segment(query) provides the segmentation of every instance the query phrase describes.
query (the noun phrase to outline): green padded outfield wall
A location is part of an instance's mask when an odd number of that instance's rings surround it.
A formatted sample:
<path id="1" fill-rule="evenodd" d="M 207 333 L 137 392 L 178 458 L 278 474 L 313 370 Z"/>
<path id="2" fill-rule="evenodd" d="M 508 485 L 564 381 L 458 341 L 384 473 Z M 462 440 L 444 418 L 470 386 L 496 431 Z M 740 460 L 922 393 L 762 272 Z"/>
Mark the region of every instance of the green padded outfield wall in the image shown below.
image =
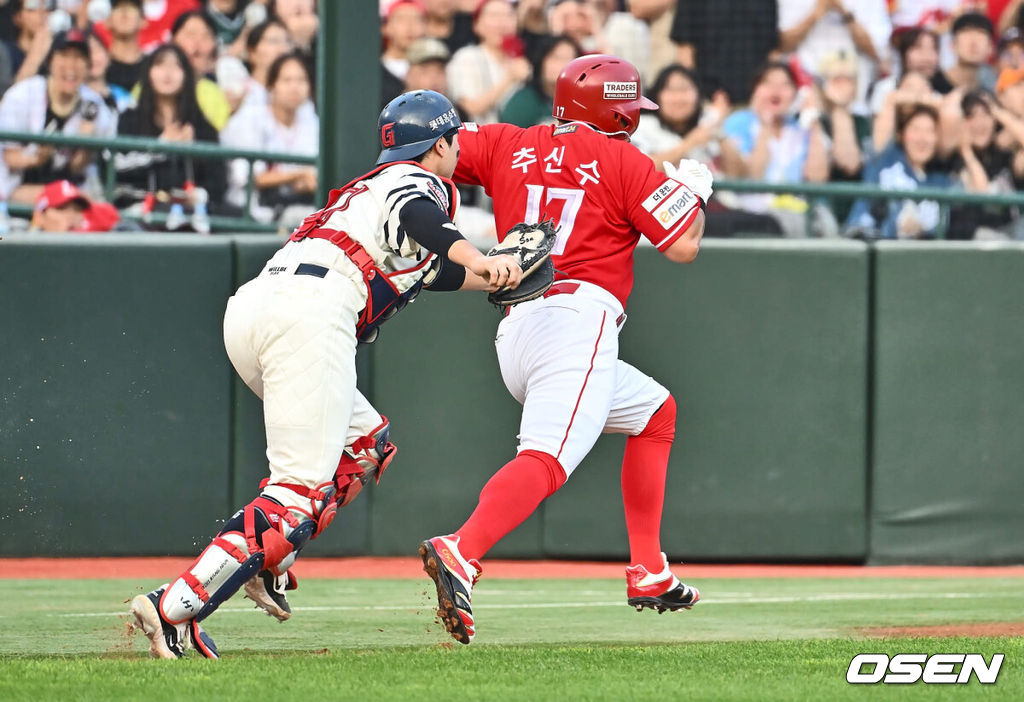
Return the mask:
<path id="1" fill-rule="evenodd" d="M 231 291 L 231 240 L 186 236 L 163 237 L 110 235 L 101 237 L 48 235 L 5 238 L 0 244 L 0 538 L 0 555 L 156 555 L 190 552 L 218 528 L 217 521 L 230 509 L 228 472 L 230 444 L 230 366 L 223 350 L 220 328 L 223 305 Z"/>
<path id="2" fill-rule="evenodd" d="M 995 563 L 1024 561 L 1024 263 L 1024 246 L 1015 244 L 893 243 L 877 245 L 875 256 L 874 434 L 870 542 L 872 563 Z"/>
<path id="3" fill-rule="evenodd" d="M 258 483 L 267 476 L 266 441 L 262 403 L 232 370 L 235 415 L 233 419 L 232 504 L 235 509 L 251 501 L 258 491 Z M 304 554 L 316 556 L 366 554 L 369 550 L 370 512 L 374 497 L 372 487 L 363 491 L 357 499 L 340 511 L 329 529 L 304 549 Z M 285 242 L 282 238 L 259 235 L 235 236 L 235 289 L 259 274 L 265 263 Z M 368 374 L 364 358 L 358 358 L 357 364 L 360 386 L 365 393 L 368 386 Z M 360 348 L 359 357 L 367 356 L 367 349 Z"/>
<path id="4" fill-rule="evenodd" d="M 673 392 L 679 408 L 676 439 L 669 469 L 662 531 L 664 547 L 671 557 L 696 560 L 795 559 L 859 560 L 865 556 L 866 488 L 865 451 L 868 247 L 853 242 L 746 242 L 706 241 L 696 262 L 680 267 L 647 247 L 636 252 L 636 283 L 621 338 L 621 357 L 660 381 Z M 626 556 L 627 546 L 619 483 L 623 437 L 607 437 L 550 503 L 545 515 L 544 550 L 549 555 L 581 557 Z"/>

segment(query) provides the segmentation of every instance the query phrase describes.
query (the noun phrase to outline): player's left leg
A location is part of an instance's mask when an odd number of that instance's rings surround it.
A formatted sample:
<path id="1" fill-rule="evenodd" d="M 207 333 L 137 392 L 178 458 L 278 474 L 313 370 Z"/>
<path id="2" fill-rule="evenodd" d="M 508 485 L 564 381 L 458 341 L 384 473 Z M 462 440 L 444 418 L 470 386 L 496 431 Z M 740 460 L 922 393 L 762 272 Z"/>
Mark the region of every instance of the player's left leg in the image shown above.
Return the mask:
<path id="1" fill-rule="evenodd" d="M 627 602 L 639 609 L 648 607 L 660 610 L 689 608 L 700 599 L 697 589 L 680 582 L 671 572 L 660 544 L 660 530 L 669 457 L 675 434 L 676 402 L 668 390 L 627 363 L 619 361 L 615 397 L 605 430 L 611 433 L 623 433 L 628 435 L 621 473 L 621 489 L 632 564 L 627 570 Z"/>
<path id="2" fill-rule="evenodd" d="M 380 414 L 357 389 L 353 398 L 353 408 L 345 446 L 335 477 L 335 505 L 330 509 L 337 509 L 350 503 L 371 479 L 379 483 L 382 474 L 397 452 L 389 437 L 390 426 L 387 418 Z M 268 570 L 262 570 L 244 584 L 245 596 L 253 601 L 269 615 L 283 622 L 290 618 L 291 610 L 285 592 L 297 588 L 297 578 L 291 570 L 276 574 Z"/>

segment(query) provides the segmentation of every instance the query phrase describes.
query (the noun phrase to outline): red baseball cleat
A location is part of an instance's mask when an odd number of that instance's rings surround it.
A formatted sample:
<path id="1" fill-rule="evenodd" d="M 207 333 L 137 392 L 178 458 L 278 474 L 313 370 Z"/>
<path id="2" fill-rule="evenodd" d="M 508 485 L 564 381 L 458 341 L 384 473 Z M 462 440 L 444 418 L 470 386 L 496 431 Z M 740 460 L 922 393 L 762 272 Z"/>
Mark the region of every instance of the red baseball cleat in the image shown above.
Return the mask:
<path id="1" fill-rule="evenodd" d="M 425 572 L 429 575 L 436 585 L 439 606 L 437 611 L 438 617 L 452 637 L 464 644 L 469 644 L 475 636 L 475 625 L 470 600 L 472 588 L 476 583 L 482 571 L 478 561 L 464 559 L 458 549 L 459 537 L 450 535 L 436 537 L 420 543 L 419 552 L 423 560 Z"/>
<path id="2" fill-rule="evenodd" d="M 649 573 L 643 565 L 635 565 L 626 568 L 627 588 L 627 603 L 640 611 L 645 608 L 657 609 L 659 613 L 669 610 L 689 609 L 700 600 L 700 594 L 698 589 L 681 582 L 670 571 L 666 555 L 661 553 L 665 568 L 658 574 Z"/>

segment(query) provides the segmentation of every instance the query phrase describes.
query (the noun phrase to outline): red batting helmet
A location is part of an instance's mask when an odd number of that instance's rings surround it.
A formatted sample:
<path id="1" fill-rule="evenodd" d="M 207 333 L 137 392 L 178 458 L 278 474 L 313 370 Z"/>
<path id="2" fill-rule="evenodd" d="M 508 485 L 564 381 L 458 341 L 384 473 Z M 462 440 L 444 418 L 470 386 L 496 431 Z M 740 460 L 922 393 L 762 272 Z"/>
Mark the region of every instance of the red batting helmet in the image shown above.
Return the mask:
<path id="1" fill-rule="evenodd" d="M 636 130 L 641 109 L 656 110 L 659 106 L 643 96 L 639 72 L 629 61 L 610 55 L 595 54 L 580 57 L 568 63 L 557 78 L 553 104 L 553 116 L 562 120 L 584 122 L 605 133 L 630 135 Z"/>

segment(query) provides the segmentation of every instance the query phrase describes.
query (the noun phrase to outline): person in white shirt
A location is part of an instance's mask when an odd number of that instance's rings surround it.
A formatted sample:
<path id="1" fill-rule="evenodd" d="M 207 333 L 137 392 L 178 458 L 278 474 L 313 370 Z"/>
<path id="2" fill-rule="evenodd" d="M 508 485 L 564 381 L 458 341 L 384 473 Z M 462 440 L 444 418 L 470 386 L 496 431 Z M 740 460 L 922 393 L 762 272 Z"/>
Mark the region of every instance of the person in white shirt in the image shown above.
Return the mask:
<path id="1" fill-rule="evenodd" d="M 289 53 L 277 58 L 268 71 L 269 101 L 263 105 L 250 105 L 239 110 L 221 133 L 221 143 L 228 146 L 289 153 L 297 155 L 316 156 L 319 148 L 319 121 L 315 111 L 302 107 L 309 102 L 311 80 L 308 68 L 300 53 Z M 292 205 L 301 205 L 304 214 L 313 203 L 317 185 L 317 172 L 313 166 L 283 163 L 269 163 L 258 161 L 253 164 L 254 179 L 258 197 L 251 210 L 254 217 L 267 222 Z M 228 201 L 239 206 L 245 206 L 245 189 L 248 177 L 248 163 L 238 158 L 231 163 Z"/>
<path id="2" fill-rule="evenodd" d="M 516 36 L 516 13 L 508 0 L 485 0 L 478 8 L 474 16 L 474 30 L 480 43 L 464 47 L 455 52 L 447 67 L 449 96 L 474 122 L 493 123 L 498 121 L 498 113 L 514 92 L 529 78 L 531 71 L 529 63 L 522 55 L 522 47 Z"/>
<path id="3" fill-rule="evenodd" d="M 84 34 L 77 30 L 56 35 L 47 61 L 48 71 L 46 76 L 34 76 L 16 83 L 5 93 L 0 104 L 0 130 L 46 133 L 60 132 L 71 135 L 113 136 L 116 131 L 116 117 L 97 93 L 84 84 L 88 76 L 89 51 Z M 95 161 L 95 151 L 35 144 L 6 143 L 2 145 L 3 156 L 0 160 L 0 198 L 33 205 L 46 183 L 64 179 L 80 184 Z"/>
<path id="4" fill-rule="evenodd" d="M 854 105 L 854 112 L 867 113 L 865 100 L 868 88 L 876 78 L 880 61 L 886 58 L 892 29 L 886 0 L 777 0 L 778 26 L 780 34 L 779 47 L 784 53 L 795 52 L 804 71 L 815 76 L 827 55 L 839 51 L 858 56 L 859 64 L 858 84 L 859 88 L 858 98 Z"/>

